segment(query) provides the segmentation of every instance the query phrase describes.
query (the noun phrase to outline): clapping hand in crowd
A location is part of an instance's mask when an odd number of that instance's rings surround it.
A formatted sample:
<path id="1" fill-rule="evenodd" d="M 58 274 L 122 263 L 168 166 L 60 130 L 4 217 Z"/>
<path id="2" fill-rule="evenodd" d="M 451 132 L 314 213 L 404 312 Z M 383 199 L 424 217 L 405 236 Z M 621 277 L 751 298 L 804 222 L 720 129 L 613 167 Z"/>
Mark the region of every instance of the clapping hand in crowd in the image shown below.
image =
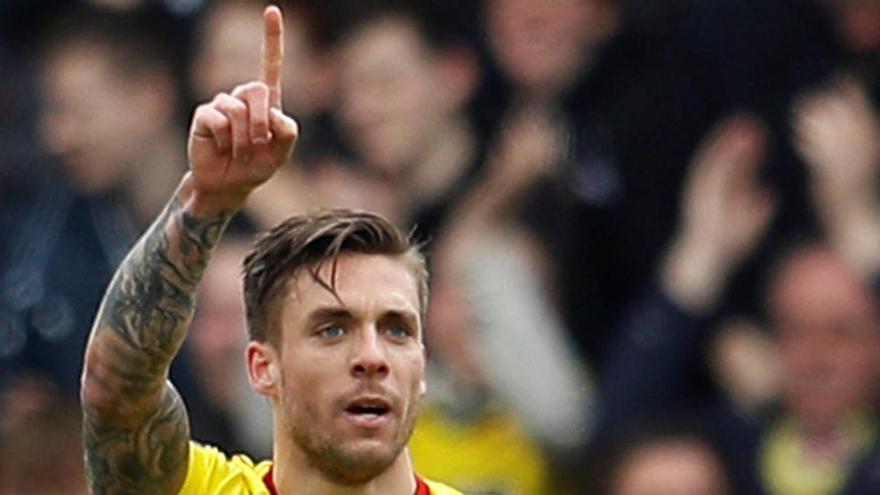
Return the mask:
<path id="1" fill-rule="evenodd" d="M 803 95 L 793 108 L 793 124 L 796 149 L 809 167 L 812 177 L 812 193 L 819 214 L 831 243 L 851 266 L 867 276 L 880 270 L 880 206 L 876 192 L 878 163 L 880 159 L 880 120 L 863 87 L 854 79 L 847 77 L 836 80 L 829 88 Z"/>
<path id="2" fill-rule="evenodd" d="M 729 275 L 755 248 L 769 224 L 775 210 L 775 200 L 768 188 L 759 181 L 759 171 L 763 161 L 766 145 L 766 132 L 760 123 L 751 117 L 735 116 L 724 121 L 704 139 L 691 164 L 691 170 L 683 192 L 681 224 L 661 269 L 662 284 L 672 298 L 686 309 L 699 313 L 708 313 L 717 303 Z"/>

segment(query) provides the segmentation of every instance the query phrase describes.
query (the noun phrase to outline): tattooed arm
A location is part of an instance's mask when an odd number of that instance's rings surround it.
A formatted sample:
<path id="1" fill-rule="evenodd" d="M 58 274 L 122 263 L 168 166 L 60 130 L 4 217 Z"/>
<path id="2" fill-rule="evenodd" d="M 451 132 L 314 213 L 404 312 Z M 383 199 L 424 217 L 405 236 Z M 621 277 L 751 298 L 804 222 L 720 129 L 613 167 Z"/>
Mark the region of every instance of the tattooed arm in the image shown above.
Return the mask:
<path id="1" fill-rule="evenodd" d="M 297 134 L 296 123 L 280 111 L 281 15 L 276 7 L 268 7 L 264 15 L 265 26 L 262 80 L 239 86 L 230 94 L 222 94 L 196 110 L 191 127 L 188 150 L 191 171 L 185 176 L 172 201 L 120 266 L 106 294 L 89 339 L 82 380 L 82 396 L 87 475 L 93 494 L 171 494 L 179 492 L 187 472 L 189 428 L 183 401 L 167 379 L 169 368 L 185 337 L 194 306 L 195 291 L 210 256 L 230 217 L 240 208 L 252 190 L 270 178 L 290 156 Z"/>
<path id="2" fill-rule="evenodd" d="M 202 219 L 191 215 L 182 201 L 188 191 L 185 183 L 180 191 L 126 259 L 113 279 L 95 324 L 87 351 L 83 385 L 87 466 L 92 490 L 96 493 L 174 493 L 183 482 L 188 451 L 189 428 L 184 407 L 176 391 L 165 379 L 171 362 L 182 344 L 193 309 L 195 291 L 210 254 L 229 218 L 225 211 Z"/>

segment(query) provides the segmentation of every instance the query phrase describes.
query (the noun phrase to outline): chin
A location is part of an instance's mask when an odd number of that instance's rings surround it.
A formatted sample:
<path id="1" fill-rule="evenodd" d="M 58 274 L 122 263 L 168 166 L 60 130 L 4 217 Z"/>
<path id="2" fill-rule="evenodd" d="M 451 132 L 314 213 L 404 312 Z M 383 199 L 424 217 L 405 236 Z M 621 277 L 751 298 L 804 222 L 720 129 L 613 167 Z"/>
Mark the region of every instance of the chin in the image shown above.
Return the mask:
<path id="1" fill-rule="evenodd" d="M 367 483 L 387 470 L 397 459 L 405 446 L 385 438 L 376 437 L 370 438 L 352 438 L 332 440 L 326 437 L 320 439 L 310 435 L 300 435 L 295 438 L 296 444 L 300 447 L 310 465 L 322 473 L 323 477 L 335 483 L 348 486 L 361 485 Z"/>
<path id="2" fill-rule="evenodd" d="M 321 470 L 336 482 L 346 485 L 359 485 L 369 482 L 387 470 L 396 460 L 400 454 L 402 448 L 395 448 L 386 442 L 373 439 L 367 440 L 358 440 L 340 447 L 332 458 L 332 466 Z"/>

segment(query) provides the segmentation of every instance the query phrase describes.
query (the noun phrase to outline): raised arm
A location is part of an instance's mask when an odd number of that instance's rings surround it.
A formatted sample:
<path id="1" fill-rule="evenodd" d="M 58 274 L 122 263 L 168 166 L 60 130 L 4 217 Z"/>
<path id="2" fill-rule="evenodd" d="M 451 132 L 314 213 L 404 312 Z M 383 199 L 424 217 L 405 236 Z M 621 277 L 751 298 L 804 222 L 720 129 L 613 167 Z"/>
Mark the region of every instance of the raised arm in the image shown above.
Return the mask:
<path id="1" fill-rule="evenodd" d="M 297 135 L 297 124 L 281 112 L 282 18 L 277 6 L 267 8 L 264 15 L 263 79 L 239 86 L 230 94 L 221 94 L 195 111 L 190 132 L 188 150 L 190 169 L 167 207 L 122 263 L 112 281 L 98 313 L 86 351 L 82 382 L 82 397 L 87 474 L 91 492 L 98 494 L 132 493 L 177 494 L 187 473 L 189 430 L 186 411 L 179 395 L 167 380 L 169 368 L 184 339 L 192 315 L 196 288 L 211 254 L 231 216 L 241 207 L 252 190 L 270 178 L 289 158 Z"/>
<path id="2" fill-rule="evenodd" d="M 622 328 L 602 372 L 603 428 L 624 424 L 631 419 L 658 411 L 682 399 L 679 386 L 688 366 L 710 337 L 705 319 L 716 311 L 728 281 L 744 260 L 755 250 L 767 229 L 775 211 L 775 199 L 759 179 L 759 170 L 764 160 L 766 133 L 757 121 L 746 117 L 726 118 L 706 139 L 694 157 L 682 197 L 681 226 L 667 248 L 666 256 L 660 266 L 658 286 L 635 302 L 622 322 Z"/>

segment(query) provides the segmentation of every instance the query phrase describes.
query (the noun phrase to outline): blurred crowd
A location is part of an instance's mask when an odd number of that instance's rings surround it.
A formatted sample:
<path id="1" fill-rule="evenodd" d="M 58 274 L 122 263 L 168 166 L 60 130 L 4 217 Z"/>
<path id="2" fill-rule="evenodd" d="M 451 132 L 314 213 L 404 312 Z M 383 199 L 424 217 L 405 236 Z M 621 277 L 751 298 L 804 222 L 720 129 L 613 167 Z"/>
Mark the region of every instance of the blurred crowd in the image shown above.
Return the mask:
<path id="1" fill-rule="evenodd" d="M 379 211 L 425 244 L 433 274 L 426 337 L 430 365 L 429 394 L 410 446 L 418 472 L 472 493 L 515 495 L 875 495 L 880 493 L 880 99 L 880 2 L 868 0 L 279 0 L 286 18 L 285 106 L 300 122 L 302 136 L 291 164 L 252 197 L 211 260 L 187 343 L 171 375 L 186 400 L 195 439 L 258 457 L 271 455 L 269 407 L 248 388 L 243 374 L 244 322 L 239 277 L 241 261 L 255 233 L 294 213 L 337 205 Z M 253 0 L 8 0 L 0 2 L 0 416 L 0 494 L 84 494 L 77 402 L 81 360 L 92 317 L 117 264 L 167 201 L 185 168 L 186 126 L 194 105 L 258 75 L 262 3 Z"/>

